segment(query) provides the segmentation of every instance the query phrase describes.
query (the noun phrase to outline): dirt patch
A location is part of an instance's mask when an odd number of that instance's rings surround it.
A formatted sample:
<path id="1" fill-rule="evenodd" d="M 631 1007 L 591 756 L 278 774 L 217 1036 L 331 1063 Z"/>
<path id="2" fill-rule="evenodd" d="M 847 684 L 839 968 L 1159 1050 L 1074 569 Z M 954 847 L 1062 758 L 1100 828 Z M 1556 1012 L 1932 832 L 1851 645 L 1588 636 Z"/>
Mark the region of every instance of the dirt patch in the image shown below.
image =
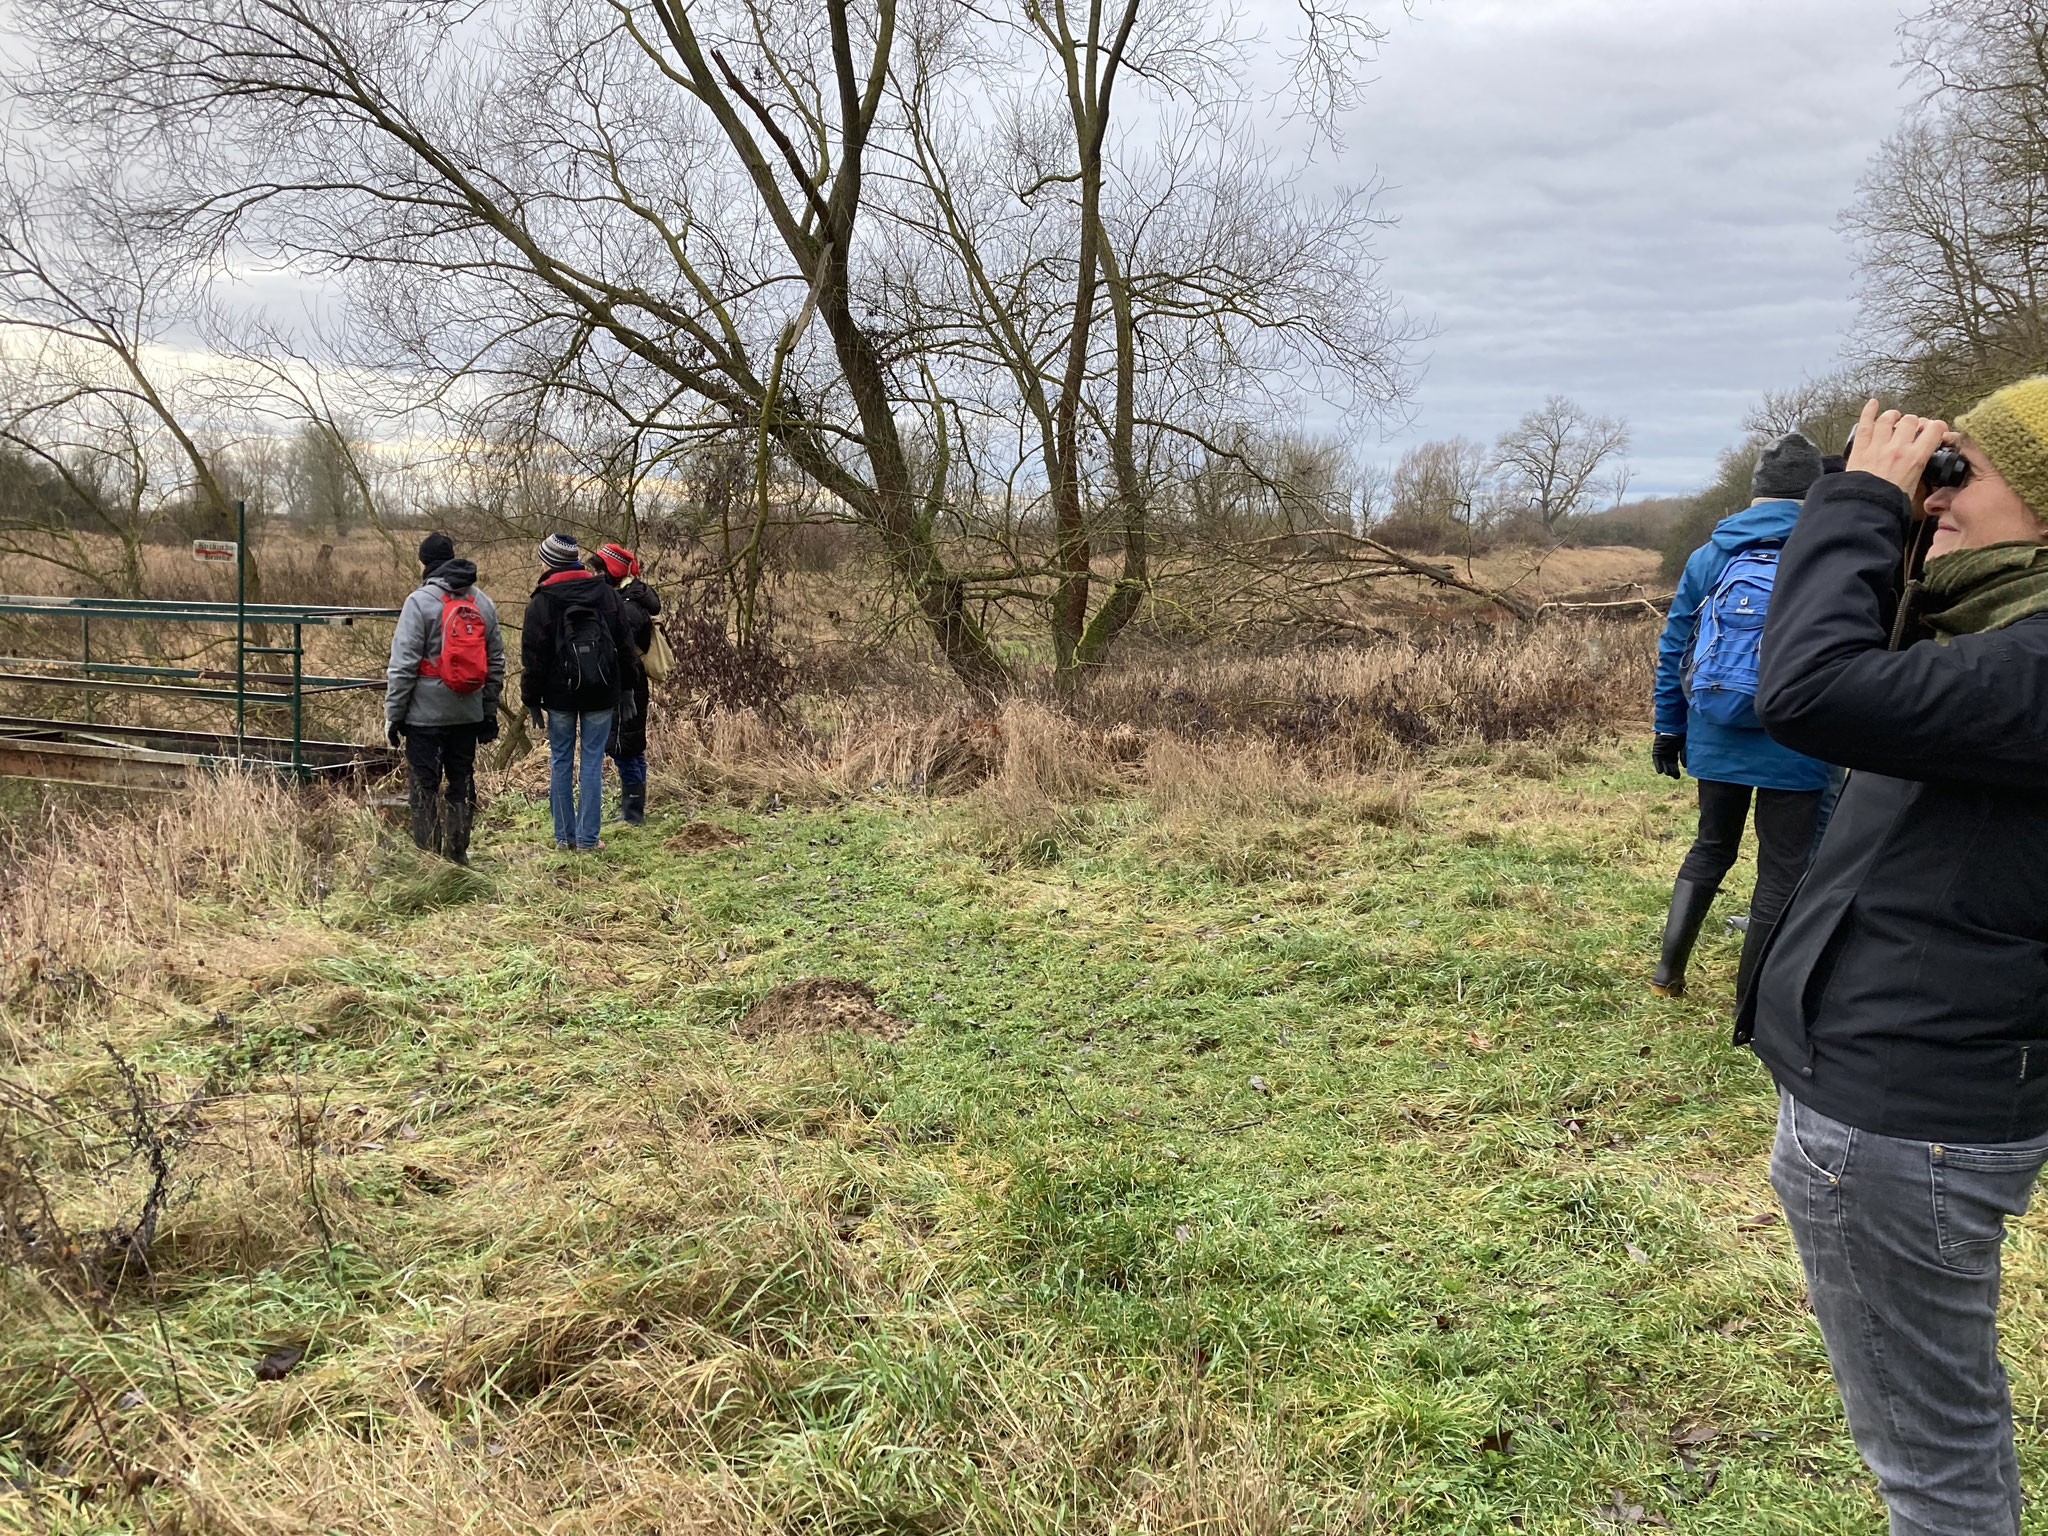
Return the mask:
<path id="1" fill-rule="evenodd" d="M 909 1026 L 907 1022 L 877 1007 L 873 990 L 860 981 L 822 976 L 778 985 L 737 1023 L 735 1033 L 745 1039 L 851 1030 L 888 1039 L 898 1038 Z"/>
<path id="2" fill-rule="evenodd" d="M 722 848 L 743 845 L 749 840 L 743 835 L 711 822 L 693 821 L 665 840 L 663 846 L 668 850 L 683 853 L 702 853 Z"/>

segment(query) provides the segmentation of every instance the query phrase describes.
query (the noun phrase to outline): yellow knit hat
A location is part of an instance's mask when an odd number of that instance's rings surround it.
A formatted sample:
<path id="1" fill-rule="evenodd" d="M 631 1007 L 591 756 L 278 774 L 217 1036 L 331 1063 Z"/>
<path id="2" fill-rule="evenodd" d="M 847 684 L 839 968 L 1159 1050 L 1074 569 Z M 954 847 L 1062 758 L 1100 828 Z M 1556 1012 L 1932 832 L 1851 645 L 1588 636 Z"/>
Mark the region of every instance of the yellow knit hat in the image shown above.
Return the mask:
<path id="1" fill-rule="evenodd" d="M 1953 422 L 1954 429 L 1975 439 L 1995 467 L 2038 518 L 2048 509 L 2048 376 L 2027 379 L 1998 390 Z"/>

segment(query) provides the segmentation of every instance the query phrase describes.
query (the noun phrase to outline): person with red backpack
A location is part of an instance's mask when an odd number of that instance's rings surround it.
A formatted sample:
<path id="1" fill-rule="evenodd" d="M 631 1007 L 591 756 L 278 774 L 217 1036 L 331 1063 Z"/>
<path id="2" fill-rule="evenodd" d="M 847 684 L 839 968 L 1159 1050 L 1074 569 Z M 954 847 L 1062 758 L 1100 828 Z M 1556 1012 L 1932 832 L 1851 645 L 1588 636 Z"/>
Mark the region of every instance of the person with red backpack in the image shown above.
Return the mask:
<path id="1" fill-rule="evenodd" d="M 495 740 L 499 731 L 498 704 L 505 678 L 505 654 L 495 604 L 476 585 L 475 563 L 456 558 L 449 536 L 435 531 L 417 549 L 423 582 L 406 600 L 396 624 L 387 672 L 386 739 L 394 748 L 402 745 L 407 757 L 412 836 L 418 847 L 466 864 L 474 813 L 474 765 L 477 745 Z"/>
<path id="2" fill-rule="evenodd" d="M 1709 907 L 1736 858 L 1754 800 L 1758 868 L 1737 975 L 1736 999 L 1744 993 L 1770 933 L 1805 868 L 1829 775 L 1829 766 L 1779 744 L 1768 735 L 1754 710 L 1761 640 L 1779 553 L 1801 513 L 1801 500 L 1822 471 L 1822 457 L 1813 442 L 1793 431 L 1763 449 L 1753 475 L 1751 505 L 1723 519 L 1686 564 L 1660 640 L 1654 699 L 1653 767 L 1676 780 L 1687 770 L 1698 780 L 1699 830 L 1675 880 L 1651 990 L 1662 997 L 1683 995 L 1688 961 Z"/>
<path id="3" fill-rule="evenodd" d="M 522 635 L 521 700 L 537 727 L 546 730 L 550 749 L 550 803 L 557 850 L 590 852 L 600 847 L 602 768 L 616 710 L 634 711 L 636 702 L 632 686 L 638 662 L 618 591 L 586 567 L 574 535 L 553 533 L 540 543 L 539 556 L 545 572 L 528 602 Z"/>

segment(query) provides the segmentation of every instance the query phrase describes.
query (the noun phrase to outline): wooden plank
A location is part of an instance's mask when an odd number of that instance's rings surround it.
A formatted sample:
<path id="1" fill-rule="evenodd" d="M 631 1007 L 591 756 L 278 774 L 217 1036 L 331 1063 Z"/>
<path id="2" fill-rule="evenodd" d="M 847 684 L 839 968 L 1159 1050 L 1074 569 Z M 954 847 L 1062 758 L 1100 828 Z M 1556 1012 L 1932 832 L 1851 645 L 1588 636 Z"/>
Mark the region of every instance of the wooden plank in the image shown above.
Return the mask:
<path id="1" fill-rule="evenodd" d="M 204 766 L 204 760 L 195 756 L 126 747 L 112 747 L 0 736 L 0 776 L 100 787 L 114 787 L 161 792 L 179 789 L 186 784 L 193 769 Z"/>

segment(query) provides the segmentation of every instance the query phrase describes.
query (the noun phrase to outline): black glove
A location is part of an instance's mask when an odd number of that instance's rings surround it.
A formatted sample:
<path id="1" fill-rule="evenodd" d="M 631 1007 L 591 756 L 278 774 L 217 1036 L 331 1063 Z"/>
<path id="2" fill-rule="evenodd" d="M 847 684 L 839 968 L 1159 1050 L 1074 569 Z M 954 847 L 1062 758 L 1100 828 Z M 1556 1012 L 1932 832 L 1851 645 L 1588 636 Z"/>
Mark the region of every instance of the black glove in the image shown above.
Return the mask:
<path id="1" fill-rule="evenodd" d="M 500 735 L 501 727 L 500 719 L 496 711 L 492 710 L 485 717 L 478 727 L 477 740 L 479 744 L 488 744 L 496 741 Z"/>
<path id="2" fill-rule="evenodd" d="M 548 731 L 548 719 L 546 710 L 541 705 L 529 706 L 528 715 L 534 729 L 544 734 Z"/>
<path id="3" fill-rule="evenodd" d="M 401 723 L 396 721 L 387 721 L 385 728 L 385 738 L 389 747 L 396 749 L 402 749 L 403 744 Z"/>
<path id="4" fill-rule="evenodd" d="M 622 694 L 616 712 L 616 718 L 622 723 L 629 723 L 637 718 L 638 712 L 637 696 L 629 690 Z"/>
<path id="5" fill-rule="evenodd" d="M 1657 733 L 1653 739 L 1651 756 L 1654 770 L 1659 774 L 1677 779 L 1681 777 L 1681 766 L 1685 760 L 1685 734 Z"/>

